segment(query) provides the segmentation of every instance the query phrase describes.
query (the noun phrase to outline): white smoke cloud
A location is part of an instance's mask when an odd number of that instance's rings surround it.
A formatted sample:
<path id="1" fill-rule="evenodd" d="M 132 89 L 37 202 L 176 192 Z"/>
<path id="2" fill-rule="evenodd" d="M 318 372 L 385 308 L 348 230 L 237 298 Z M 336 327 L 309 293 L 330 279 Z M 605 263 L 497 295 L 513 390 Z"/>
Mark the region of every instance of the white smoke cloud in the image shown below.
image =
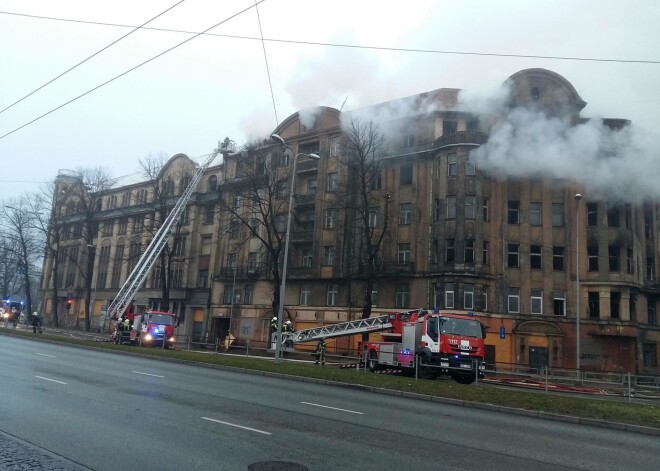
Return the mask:
<path id="1" fill-rule="evenodd" d="M 321 107 L 310 107 L 299 111 L 298 114 L 299 120 L 302 125 L 309 129 L 313 128 L 315 122 L 317 117 L 321 111 Z"/>
<path id="2" fill-rule="evenodd" d="M 503 175 L 518 177 L 540 175 L 576 181 L 585 187 L 585 192 L 595 197 L 637 203 L 646 198 L 660 198 L 660 186 L 657 179 L 660 174 L 660 150 L 657 137 L 649 135 L 633 124 L 620 130 L 612 130 L 597 118 L 575 125 L 566 118 L 549 118 L 540 112 L 517 107 L 502 116 L 490 131 L 487 143 L 471 153 L 471 157 L 481 169 Z"/>

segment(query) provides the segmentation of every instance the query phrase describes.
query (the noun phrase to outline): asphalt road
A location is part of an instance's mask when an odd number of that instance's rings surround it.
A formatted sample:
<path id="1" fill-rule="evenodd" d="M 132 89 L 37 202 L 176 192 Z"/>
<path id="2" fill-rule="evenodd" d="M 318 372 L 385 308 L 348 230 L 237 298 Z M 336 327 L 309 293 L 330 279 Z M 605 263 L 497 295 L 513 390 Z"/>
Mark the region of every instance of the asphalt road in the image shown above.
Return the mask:
<path id="1" fill-rule="evenodd" d="M 89 468 L 99 470 L 211 470 L 246 470 L 257 463 L 280 461 L 299 464 L 311 470 L 484 470 L 657 470 L 660 443 L 656 436 L 578 425 L 377 394 L 357 390 L 181 364 L 9 337 L 0 335 L 0 430 Z"/>

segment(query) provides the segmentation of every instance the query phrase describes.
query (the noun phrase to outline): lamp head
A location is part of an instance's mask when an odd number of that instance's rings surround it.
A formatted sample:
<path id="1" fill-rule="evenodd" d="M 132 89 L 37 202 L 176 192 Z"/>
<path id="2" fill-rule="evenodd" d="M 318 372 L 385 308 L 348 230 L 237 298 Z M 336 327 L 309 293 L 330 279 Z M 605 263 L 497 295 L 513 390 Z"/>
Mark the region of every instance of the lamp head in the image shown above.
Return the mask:
<path id="1" fill-rule="evenodd" d="M 320 157 L 318 154 L 314 153 L 309 153 L 311 154 L 306 154 L 308 157 L 319 161 Z"/>
<path id="2" fill-rule="evenodd" d="M 582 195 L 580 193 L 576 193 L 578 194 L 575 194 L 575 199 L 576 201 L 580 201 L 582 199 Z"/>
<path id="3" fill-rule="evenodd" d="M 286 143 L 282 137 L 277 134 L 273 134 L 269 137 L 271 137 L 271 139 L 283 145 L 286 145 Z"/>

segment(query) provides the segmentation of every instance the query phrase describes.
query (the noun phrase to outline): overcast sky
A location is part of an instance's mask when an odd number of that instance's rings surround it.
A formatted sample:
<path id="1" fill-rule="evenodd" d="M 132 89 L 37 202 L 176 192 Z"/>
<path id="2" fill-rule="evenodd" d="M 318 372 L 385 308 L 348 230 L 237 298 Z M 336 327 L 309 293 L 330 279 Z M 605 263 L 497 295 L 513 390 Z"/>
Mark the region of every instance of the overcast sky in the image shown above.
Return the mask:
<path id="1" fill-rule="evenodd" d="M 583 115 L 625 118 L 654 133 L 660 129 L 660 64 L 510 57 L 385 50 L 389 48 L 636 61 L 660 61 L 660 2 L 653 0 L 630 1 L 428 0 L 264 0 L 255 9 L 255 0 L 186 0 L 146 26 L 185 32 L 139 30 L 29 97 L 0 114 L 0 135 L 6 134 L 220 22 L 219 26 L 175 49 L 0 140 L 0 200 L 38 189 L 41 182 L 52 181 L 59 170 L 102 165 L 115 177 L 139 172 L 138 159 L 147 155 L 185 153 L 194 159 L 211 152 L 226 135 L 240 145 L 253 136 L 266 136 L 291 113 L 307 107 L 323 105 L 348 110 L 444 87 L 468 89 L 485 95 L 498 88 L 509 76 L 523 69 L 537 67 L 553 70 L 569 80 L 588 104 Z M 155 16 L 176 4 L 178 0 L 111 1 L 37 0 L 0 0 L 0 110 L 6 107 Z M 73 22 L 14 15 L 31 15 L 81 21 Z M 331 43 L 362 47 L 335 47 Z M 83 23 L 111 23 L 116 26 Z"/>

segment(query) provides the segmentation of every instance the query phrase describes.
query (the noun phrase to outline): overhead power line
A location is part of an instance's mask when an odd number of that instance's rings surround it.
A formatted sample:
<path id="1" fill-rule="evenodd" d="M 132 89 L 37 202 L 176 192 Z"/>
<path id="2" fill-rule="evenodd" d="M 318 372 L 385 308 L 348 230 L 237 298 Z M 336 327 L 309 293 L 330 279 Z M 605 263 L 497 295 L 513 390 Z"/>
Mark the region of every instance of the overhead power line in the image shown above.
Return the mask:
<path id="1" fill-rule="evenodd" d="M 175 4 L 158 14 L 141 25 L 134 28 L 129 32 L 109 44 L 96 52 L 50 80 L 31 92 L 9 105 L 0 111 L 0 114 L 16 105 L 35 93 L 57 80 L 91 59 L 119 42 L 154 20 L 171 10 L 186 0 L 180 0 Z"/>
<path id="2" fill-rule="evenodd" d="M 129 73 L 143 66 L 198 37 L 218 26 L 240 15 L 262 3 L 267 0 L 257 0 L 254 5 L 249 6 L 230 16 L 201 32 L 197 33 L 193 36 L 177 44 L 154 56 L 102 83 L 68 101 L 20 126 L 0 136 L 0 140 L 37 121 L 70 104 L 104 86 Z"/>
<path id="3" fill-rule="evenodd" d="M 141 29 L 156 31 L 186 34 L 201 34 L 220 37 L 261 41 L 321 46 L 400 52 L 407 52 L 432 54 L 465 55 L 498 57 L 544 59 L 576 61 L 651 64 L 660 64 L 660 60 L 628 59 L 563 56 L 532 55 L 466 51 L 439 50 L 433 49 L 407 48 L 385 47 L 381 46 L 348 44 L 279 39 L 236 35 L 230 35 L 214 33 L 190 31 L 164 28 L 144 27 Z M 135 28 L 135 26 L 122 24 L 101 22 L 25 14 L 0 10 L 0 14 L 19 16 L 39 19 L 117 27 L 130 28 Z"/>

